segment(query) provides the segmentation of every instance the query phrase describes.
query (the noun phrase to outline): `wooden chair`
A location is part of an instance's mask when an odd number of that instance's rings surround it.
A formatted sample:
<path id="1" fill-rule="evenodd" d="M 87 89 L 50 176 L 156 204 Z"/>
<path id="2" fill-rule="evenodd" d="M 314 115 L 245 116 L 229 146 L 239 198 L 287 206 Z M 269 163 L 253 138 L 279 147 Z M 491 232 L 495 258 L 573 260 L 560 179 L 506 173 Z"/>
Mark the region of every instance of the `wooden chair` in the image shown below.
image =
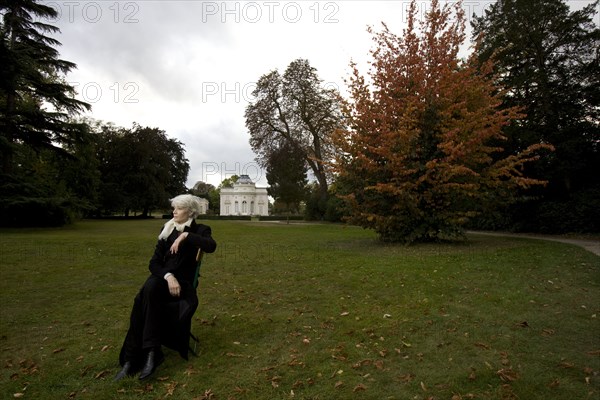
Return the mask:
<path id="1" fill-rule="evenodd" d="M 163 344 L 167 347 L 179 352 L 182 357 L 187 360 L 189 351 L 197 357 L 197 346 L 200 340 L 191 332 L 191 323 L 196 310 L 188 318 L 182 319 L 177 317 L 181 311 L 181 307 L 190 306 L 183 298 L 181 300 L 172 302 L 167 305 L 168 309 L 167 315 L 173 316 L 173 320 L 167 321 L 163 335 Z M 200 271 L 204 252 L 199 248 L 196 258 L 197 265 L 192 288 L 196 291 L 199 283 Z M 190 339 L 194 342 L 192 347 L 190 344 Z"/>
<path id="2" fill-rule="evenodd" d="M 198 290 L 197 289 L 199 282 L 201 264 L 203 259 L 204 253 L 201 249 L 198 249 L 196 260 L 197 264 L 195 276 L 193 284 L 194 289 Z M 191 326 L 190 328 L 190 338 L 194 341 L 194 345 L 193 349 L 190 345 L 189 349 L 193 355 L 198 356 L 196 351 L 199 340 L 191 331 Z"/>

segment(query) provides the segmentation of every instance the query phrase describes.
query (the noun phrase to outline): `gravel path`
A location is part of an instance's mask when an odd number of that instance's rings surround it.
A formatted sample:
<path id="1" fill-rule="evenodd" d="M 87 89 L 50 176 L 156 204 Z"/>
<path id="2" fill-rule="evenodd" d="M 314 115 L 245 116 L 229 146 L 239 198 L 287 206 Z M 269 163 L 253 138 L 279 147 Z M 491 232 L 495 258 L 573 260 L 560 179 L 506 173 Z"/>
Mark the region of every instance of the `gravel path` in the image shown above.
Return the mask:
<path id="1" fill-rule="evenodd" d="M 492 232 L 470 231 L 470 234 L 486 235 L 495 236 L 505 236 L 526 238 L 530 239 L 547 240 L 571 244 L 577 245 L 595 254 L 596 255 L 600 256 L 600 240 L 584 239 L 579 239 L 565 238 L 557 236 L 539 235 L 517 234 Z"/>

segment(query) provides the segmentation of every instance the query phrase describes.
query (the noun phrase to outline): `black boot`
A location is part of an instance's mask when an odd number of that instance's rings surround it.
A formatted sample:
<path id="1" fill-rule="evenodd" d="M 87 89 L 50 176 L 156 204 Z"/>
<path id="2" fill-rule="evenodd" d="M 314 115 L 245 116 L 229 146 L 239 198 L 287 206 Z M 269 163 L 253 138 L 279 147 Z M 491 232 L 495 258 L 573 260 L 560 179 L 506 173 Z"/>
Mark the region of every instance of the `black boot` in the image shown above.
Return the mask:
<path id="1" fill-rule="evenodd" d="M 161 363 L 165 359 L 161 352 L 151 348 L 148 352 L 144 365 L 140 373 L 139 378 L 141 380 L 145 379 L 150 376 Z"/>
<path id="2" fill-rule="evenodd" d="M 133 368 L 131 362 L 128 361 L 123 364 L 122 368 L 115 376 L 113 380 L 114 382 L 118 381 L 122 379 L 126 376 L 130 376 L 134 374 Z"/>

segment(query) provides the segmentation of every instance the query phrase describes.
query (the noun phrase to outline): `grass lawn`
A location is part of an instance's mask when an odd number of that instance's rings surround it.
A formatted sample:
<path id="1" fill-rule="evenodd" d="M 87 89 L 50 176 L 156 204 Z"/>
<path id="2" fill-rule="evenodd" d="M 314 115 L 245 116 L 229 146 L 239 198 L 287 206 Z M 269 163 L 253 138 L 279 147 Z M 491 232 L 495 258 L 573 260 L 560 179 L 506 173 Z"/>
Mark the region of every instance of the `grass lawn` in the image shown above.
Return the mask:
<path id="1" fill-rule="evenodd" d="M 147 264 L 163 221 L 155 220 L 138 221 L 85 221 L 60 229 L 0 230 L 0 398 L 51 399 L 295 399 L 455 399 L 600 399 L 600 258 L 575 246 L 547 241 L 472 235 L 466 243 L 405 246 L 380 243 L 372 232 L 340 225 L 221 221 L 210 221 L 219 249 L 204 259 L 199 289 L 200 305 L 193 322 L 193 331 L 200 339 L 199 356 L 186 361 L 170 350 L 153 378 L 145 383 L 133 378 L 112 382 L 133 299 L 148 274 Z"/>

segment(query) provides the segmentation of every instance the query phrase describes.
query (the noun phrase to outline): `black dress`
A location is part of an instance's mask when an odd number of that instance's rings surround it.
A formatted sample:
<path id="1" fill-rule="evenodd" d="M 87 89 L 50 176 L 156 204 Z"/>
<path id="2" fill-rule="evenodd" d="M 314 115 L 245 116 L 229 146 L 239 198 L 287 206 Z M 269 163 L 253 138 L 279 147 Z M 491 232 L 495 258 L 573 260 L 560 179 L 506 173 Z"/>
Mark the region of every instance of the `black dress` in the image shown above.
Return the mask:
<path id="1" fill-rule="evenodd" d="M 160 351 L 160 346 L 164 345 L 179 352 L 186 360 L 188 355 L 191 320 L 199 302 L 194 285 L 197 265 L 196 256 L 199 249 L 208 253 L 214 252 L 217 244 L 212 237 L 210 227 L 194 222 L 183 230 L 189 234 L 179 247 L 177 254 L 170 254 L 170 247 L 181 233 L 174 229 L 166 240 L 159 240 L 149 264 L 151 274 L 135 297 L 130 319 L 130 325 L 119 356 L 119 361 L 122 366 L 129 360 L 134 368 L 140 368 L 149 349 Z M 164 275 L 170 271 L 177 279 L 181 287 L 181 293 L 179 298 L 171 296 Z"/>

